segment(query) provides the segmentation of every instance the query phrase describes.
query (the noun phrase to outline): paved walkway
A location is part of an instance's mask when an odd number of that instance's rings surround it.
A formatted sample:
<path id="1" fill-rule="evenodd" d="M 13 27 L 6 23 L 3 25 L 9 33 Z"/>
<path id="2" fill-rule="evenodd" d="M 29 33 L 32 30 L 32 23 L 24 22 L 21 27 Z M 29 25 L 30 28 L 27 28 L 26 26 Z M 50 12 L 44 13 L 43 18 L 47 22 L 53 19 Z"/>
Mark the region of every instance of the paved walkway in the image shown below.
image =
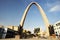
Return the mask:
<path id="1" fill-rule="evenodd" d="M 42 39 L 42 38 L 19 39 L 19 40 L 60 40 L 56 38 L 48 38 L 48 39 L 44 39 L 44 38 Z M 16 40 L 15 38 L 11 38 L 11 39 L 0 39 L 0 40 Z M 18 39 L 17 40 L 18 40 Z"/>

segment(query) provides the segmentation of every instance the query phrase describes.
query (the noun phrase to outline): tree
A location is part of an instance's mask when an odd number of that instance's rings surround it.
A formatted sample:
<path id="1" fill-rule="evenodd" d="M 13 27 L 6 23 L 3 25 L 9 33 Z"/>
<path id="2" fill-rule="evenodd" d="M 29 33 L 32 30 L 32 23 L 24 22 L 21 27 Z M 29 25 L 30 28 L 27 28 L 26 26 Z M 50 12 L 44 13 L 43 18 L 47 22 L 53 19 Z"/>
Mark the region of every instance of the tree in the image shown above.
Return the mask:
<path id="1" fill-rule="evenodd" d="M 40 28 L 35 28 L 34 31 L 34 33 L 36 33 L 40 32 Z"/>
<path id="2" fill-rule="evenodd" d="M 31 34 L 31 32 L 29 30 L 27 33 Z"/>

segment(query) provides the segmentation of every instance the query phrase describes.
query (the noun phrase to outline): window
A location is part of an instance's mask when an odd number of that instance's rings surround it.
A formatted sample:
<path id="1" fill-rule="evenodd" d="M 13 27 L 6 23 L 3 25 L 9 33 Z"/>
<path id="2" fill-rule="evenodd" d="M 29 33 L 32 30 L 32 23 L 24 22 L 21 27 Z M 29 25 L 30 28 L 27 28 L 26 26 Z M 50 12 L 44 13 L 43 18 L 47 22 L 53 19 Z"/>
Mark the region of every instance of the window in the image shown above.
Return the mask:
<path id="1" fill-rule="evenodd" d="M 59 28 L 60 30 L 60 27 Z"/>

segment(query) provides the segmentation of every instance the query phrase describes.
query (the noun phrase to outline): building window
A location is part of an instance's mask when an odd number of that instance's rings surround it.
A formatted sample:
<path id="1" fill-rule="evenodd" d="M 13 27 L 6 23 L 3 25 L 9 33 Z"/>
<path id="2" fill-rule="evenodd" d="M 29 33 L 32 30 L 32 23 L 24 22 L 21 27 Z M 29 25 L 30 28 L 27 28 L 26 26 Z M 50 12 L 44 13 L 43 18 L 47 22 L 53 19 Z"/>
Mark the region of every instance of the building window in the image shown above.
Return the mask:
<path id="1" fill-rule="evenodd" d="M 56 26 L 60 26 L 60 23 L 59 23 L 57 24 L 56 25 Z"/>
<path id="2" fill-rule="evenodd" d="M 53 29 L 56 30 L 56 28 Z"/>
<path id="3" fill-rule="evenodd" d="M 59 28 L 60 30 L 60 27 Z"/>

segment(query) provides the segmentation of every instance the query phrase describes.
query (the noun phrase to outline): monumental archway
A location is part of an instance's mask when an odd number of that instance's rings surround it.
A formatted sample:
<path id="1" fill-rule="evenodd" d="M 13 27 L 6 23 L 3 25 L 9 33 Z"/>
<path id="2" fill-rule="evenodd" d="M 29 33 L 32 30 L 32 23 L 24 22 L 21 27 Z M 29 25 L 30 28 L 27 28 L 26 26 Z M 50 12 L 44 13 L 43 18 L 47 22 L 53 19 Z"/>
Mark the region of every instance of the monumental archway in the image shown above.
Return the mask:
<path id="1" fill-rule="evenodd" d="M 48 31 L 49 23 L 47 17 L 45 13 L 39 4 L 35 2 L 31 2 L 27 7 L 24 12 L 24 13 L 20 22 L 20 27 L 23 27 L 25 19 L 27 15 L 27 13 L 32 5 L 35 4 L 39 10 L 41 14 L 45 24 L 46 28 L 47 36 L 49 36 L 49 29 Z"/>

